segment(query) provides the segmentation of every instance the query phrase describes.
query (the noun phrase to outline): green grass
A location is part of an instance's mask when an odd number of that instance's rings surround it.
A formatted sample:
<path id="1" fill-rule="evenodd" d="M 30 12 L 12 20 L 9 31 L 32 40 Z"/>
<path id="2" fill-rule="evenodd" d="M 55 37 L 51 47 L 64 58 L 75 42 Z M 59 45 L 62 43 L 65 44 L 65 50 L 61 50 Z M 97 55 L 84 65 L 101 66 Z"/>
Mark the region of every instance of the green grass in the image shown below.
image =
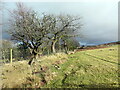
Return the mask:
<path id="1" fill-rule="evenodd" d="M 26 87 L 36 88 L 34 87 L 38 88 L 42 87 L 43 88 L 62 88 L 66 87 L 75 88 L 109 88 L 118 87 L 118 63 L 118 45 L 114 45 L 107 48 L 90 50 L 82 51 L 74 53 L 76 54 L 67 55 L 63 53 L 58 53 L 54 55 L 46 56 L 41 57 L 37 62 L 36 64 L 30 67 L 26 62 L 20 64 L 20 62 L 16 62 L 15 64 L 11 65 L 4 65 L 2 76 L 3 84 L 4 87 L 23 87 L 28 88 Z M 36 74 L 32 75 L 32 72 L 35 72 L 40 71 L 41 66 L 44 70 L 45 68 L 45 72 L 43 72 Z M 41 81 L 44 76 L 45 80 L 46 78 L 47 84 L 43 85 L 42 86 Z M 17 85 L 13 84 L 14 83 L 15 83 L 18 82 Z M 11 72 L 6 72 L 6 70 L 10 71 Z M 58 66 L 59 68 L 55 67 Z M 10 82 L 13 81 L 14 79 L 14 82 Z M 16 66 L 16 70 L 15 68 Z"/>
<path id="2" fill-rule="evenodd" d="M 99 49 L 90 50 L 78 52 L 74 54 L 67 56 L 69 57 L 68 61 L 61 65 L 60 64 L 61 69 L 58 71 L 56 72 L 58 73 L 56 77 L 47 85 L 50 87 L 76 87 L 83 88 L 88 87 L 86 88 L 95 87 L 105 87 L 103 88 L 112 87 L 118 87 L 118 53 L 118 45 L 110 47 L 109 48 Z M 66 73 L 67 75 L 63 83 L 63 80 L 65 76 Z M 54 69 L 53 71 L 55 71 Z M 110 50 L 111 49 L 113 50 Z"/>

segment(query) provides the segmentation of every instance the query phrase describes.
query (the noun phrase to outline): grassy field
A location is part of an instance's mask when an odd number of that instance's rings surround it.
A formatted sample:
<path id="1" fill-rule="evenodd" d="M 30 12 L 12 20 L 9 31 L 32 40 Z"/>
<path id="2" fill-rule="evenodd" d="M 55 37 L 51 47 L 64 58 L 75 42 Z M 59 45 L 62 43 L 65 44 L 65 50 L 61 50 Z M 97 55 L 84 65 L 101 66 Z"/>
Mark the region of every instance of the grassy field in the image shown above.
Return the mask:
<path id="1" fill-rule="evenodd" d="M 2 80 L 2 87 L 5 88 L 15 88 L 19 87 L 26 88 L 52 88 L 50 87 L 59 88 L 84 88 L 108 88 L 119 87 L 118 78 L 118 65 L 119 67 L 118 60 L 118 45 L 114 45 L 107 48 L 99 49 L 88 50 L 82 51 L 77 52 L 73 54 L 67 55 L 63 53 L 58 53 L 54 55 L 46 56 L 41 57 L 38 61 L 31 66 L 28 65 L 27 62 L 28 61 L 14 62 L 12 65 L 10 64 L 3 65 L 2 74 L 1 76 Z"/>

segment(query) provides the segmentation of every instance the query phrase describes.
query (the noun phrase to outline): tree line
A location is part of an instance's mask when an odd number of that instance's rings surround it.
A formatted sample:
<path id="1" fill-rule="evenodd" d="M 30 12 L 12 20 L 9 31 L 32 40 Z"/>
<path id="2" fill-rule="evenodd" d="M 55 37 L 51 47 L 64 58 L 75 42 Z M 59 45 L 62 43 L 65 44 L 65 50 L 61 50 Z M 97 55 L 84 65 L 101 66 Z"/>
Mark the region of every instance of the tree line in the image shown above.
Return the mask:
<path id="1" fill-rule="evenodd" d="M 26 7 L 23 3 L 16 3 L 17 8 L 10 12 L 9 27 L 8 33 L 11 35 L 11 40 L 17 41 L 19 43 L 18 47 L 21 48 L 21 46 L 23 50 L 28 50 L 28 51 L 32 56 L 32 57 L 37 59 L 38 55 L 41 54 L 55 53 L 59 51 L 65 51 L 66 54 L 68 50 L 73 50 L 77 47 L 79 46 L 79 42 L 74 38 L 80 36 L 80 32 L 82 25 L 80 20 L 82 19 L 78 16 L 74 16 L 67 14 L 58 14 L 60 15 L 42 13 L 40 16 L 37 12 L 36 12 L 30 8 Z"/>

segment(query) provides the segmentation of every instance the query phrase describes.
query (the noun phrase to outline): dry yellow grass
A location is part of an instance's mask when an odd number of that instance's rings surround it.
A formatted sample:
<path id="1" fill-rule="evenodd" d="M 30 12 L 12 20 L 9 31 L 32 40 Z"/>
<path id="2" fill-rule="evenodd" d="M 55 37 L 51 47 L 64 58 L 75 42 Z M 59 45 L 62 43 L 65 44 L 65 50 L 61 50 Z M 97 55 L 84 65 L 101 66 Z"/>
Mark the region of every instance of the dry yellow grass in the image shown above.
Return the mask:
<path id="1" fill-rule="evenodd" d="M 67 60 L 68 58 L 68 56 L 64 53 L 55 53 L 57 54 L 53 54 L 48 56 L 44 56 L 38 59 L 38 61 L 42 64 L 40 65 L 44 65 L 48 66 L 52 64 L 53 64 L 58 61 L 60 63 L 61 63 Z"/>
<path id="2" fill-rule="evenodd" d="M 30 67 L 27 63 L 26 61 L 23 61 L 19 62 L 15 62 L 11 64 L 6 64 L 2 66 L 2 72 L 1 79 L 2 77 L 1 83 L 2 81 L 2 87 L 5 88 L 12 88 L 21 84 L 25 82 L 26 81 L 26 77 L 29 77 L 31 75 L 32 71 L 30 68 Z"/>
<path id="3" fill-rule="evenodd" d="M 2 84 L 2 88 L 20 88 L 18 87 L 24 88 L 22 87 L 28 88 L 26 87 L 32 88 L 36 87 L 36 84 L 39 88 L 41 86 L 40 79 L 41 81 L 41 76 L 40 78 L 39 74 L 33 75 L 32 72 L 36 72 L 40 71 L 40 68 L 43 67 L 43 68 L 46 67 L 50 68 L 53 64 L 56 64 L 59 60 L 59 63 L 63 63 L 68 57 L 66 54 L 62 53 L 57 53 L 52 55 L 46 56 L 44 56 L 38 59 L 38 60 L 34 65 L 30 66 L 28 65 L 28 61 L 21 61 L 13 62 L 12 64 L 8 63 L 9 64 L 4 64 L 2 67 L 2 73 L 1 77 L 2 81 L 1 79 Z M 50 81 L 54 75 L 53 75 L 54 73 L 49 69 L 50 70 L 46 71 L 46 75 L 45 77 L 47 81 Z"/>

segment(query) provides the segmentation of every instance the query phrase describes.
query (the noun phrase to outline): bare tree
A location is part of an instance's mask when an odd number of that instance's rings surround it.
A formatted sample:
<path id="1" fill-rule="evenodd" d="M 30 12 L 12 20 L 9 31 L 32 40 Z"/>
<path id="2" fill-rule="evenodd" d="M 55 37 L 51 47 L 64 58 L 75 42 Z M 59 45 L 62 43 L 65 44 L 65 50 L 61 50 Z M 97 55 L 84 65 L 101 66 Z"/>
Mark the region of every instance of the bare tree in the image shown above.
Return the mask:
<path id="1" fill-rule="evenodd" d="M 45 42 L 50 43 L 51 43 L 51 47 L 54 54 L 56 52 L 55 48 L 56 42 L 57 42 L 64 37 L 71 37 L 76 36 L 76 31 L 80 29 L 81 28 L 80 19 L 79 17 L 75 17 L 68 15 L 57 15 L 57 16 L 50 14 L 51 15 L 42 14 L 42 15 L 40 18 L 35 11 L 31 9 L 26 7 L 23 3 L 17 3 L 17 9 L 16 9 L 11 12 L 11 16 L 12 18 L 10 20 L 10 28 L 9 32 L 12 38 L 12 39 L 25 44 L 29 49 L 31 54 L 32 54 L 33 58 L 37 58 L 39 51 L 40 51 L 39 48 L 41 47 L 45 48 L 44 47 Z M 30 63 L 32 61 L 31 59 Z"/>
<path id="2" fill-rule="evenodd" d="M 56 52 L 55 48 L 56 42 L 57 42 L 65 37 L 74 37 L 80 35 L 77 31 L 80 30 L 80 29 L 82 25 L 80 22 L 80 20 L 81 18 L 76 16 L 75 18 L 75 16 L 65 15 L 57 15 L 59 16 L 55 16 L 53 17 L 52 15 L 53 19 L 52 26 L 52 30 L 50 32 L 50 36 L 48 38 L 52 41 L 51 44 L 52 42 L 51 46 L 52 52 L 55 53 Z"/>
<path id="3" fill-rule="evenodd" d="M 51 17 L 48 15 L 43 14 L 41 17 L 41 19 L 38 17 L 35 11 L 26 7 L 25 6 L 23 3 L 17 3 L 16 6 L 17 4 L 17 9 L 12 12 L 11 11 L 12 18 L 10 20 L 10 28 L 9 32 L 13 40 L 15 40 L 19 42 L 25 43 L 29 49 L 31 54 L 33 55 L 33 58 L 37 58 L 38 53 L 39 49 L 38 51 L 39 46 L 41 46 L 44 41 L 45 40 L 47 35 L 49 32 L 50 27 L 51 23 Z"/>

